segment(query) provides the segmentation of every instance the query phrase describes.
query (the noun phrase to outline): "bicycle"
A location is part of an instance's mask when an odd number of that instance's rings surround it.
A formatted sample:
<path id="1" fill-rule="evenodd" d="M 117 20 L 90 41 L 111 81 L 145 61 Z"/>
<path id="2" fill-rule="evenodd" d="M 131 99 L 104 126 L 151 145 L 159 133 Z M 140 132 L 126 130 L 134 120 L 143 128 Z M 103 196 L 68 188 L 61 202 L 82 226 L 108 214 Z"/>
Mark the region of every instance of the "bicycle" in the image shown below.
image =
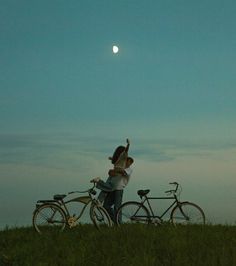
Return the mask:
<path id="1" fill-rule="evenodd" d="M 94 197 L 96 195 L 96 191 L 94 190 L 95 182 L 92 187 L 84 191 L 72 191 L 67 194 L 60 194 L 54 195 L 53 200 L 38 200 L 36 204 L 36 208 L 33 213 L 33 219 L 32 217 L 33 226 L 37 232 L 42 234 L 45 230 L 46 231 L 50 230 L 63 231 L 67 225 L 71 229 L 76 226 L 78 221 L 82 216 L 89 203 L 90 205 L 89 215 L 91 220 L 98 230 L 99 229 L 105 226 L 109 227 L 113 225 L 110 217 L 106 210 L 101 205 Z M 71 215 L 68 206 L 68 204 L 73 202 L 83 205 L 81 210 L 78 215 L 75 214 Z M 65 198 L 69 195 L 71 195 L 75 193 L 87 193 L 87 195 L 83 196 L 76 197 L 65 201 Z"/>
<path id="2" fill-rule="evenodd" d="M 205 224 L 205 215 L 202 209 L 197 205 L 193 203 L 187 201 L 181 202 L 179 199 L 182 190 L 180 185 L 176 182 L 170 183 L 168 184 L 175 185 L 175 188 L 164 192 L 172 196 L 160 197 L 149 197 L 147 196 L 150 191 L 149 189 L 145 190 L 138 190 L 137 193 L 141 198 L 141 202 L 129 201 L 121 205 L 117 212 L 116 221 L 118 225 L 125 223 L 132 223 L 155 224 L 162 224 L 164 221 L 163 217 L 169 212 L 170 216 L 168 221 L 174 224 Z M 149 200 L 156 200 L 160 199 L 169 200 L 173 200 L 169 207 L 160 215 L 155 215 Z"/>

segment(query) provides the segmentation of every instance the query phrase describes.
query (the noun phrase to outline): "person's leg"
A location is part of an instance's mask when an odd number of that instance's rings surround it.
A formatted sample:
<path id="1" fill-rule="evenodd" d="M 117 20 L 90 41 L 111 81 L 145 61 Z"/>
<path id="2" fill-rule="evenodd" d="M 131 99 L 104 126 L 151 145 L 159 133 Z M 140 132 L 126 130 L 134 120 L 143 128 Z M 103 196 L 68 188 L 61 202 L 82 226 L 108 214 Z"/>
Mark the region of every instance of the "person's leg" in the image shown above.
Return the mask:
<path id="1" fill-rule="evenodd" d="M 108 179 L 105 183 L 103 180 L 99 180 L 96 184 L 96 188 L 97 188 L 103 191 L 109 192 L 113 190 L 113 184 L 111 183 L 109 177 Z"/>
<path id="2" fill-rule="evenodd" d="M 104 201 L 103 206 L 106 209 L 112 220 L 114 220 L 114 211 L 112 207 L 114 203 L 114 195 L 115 197 L 114 191 L 112 192 L 107 193 L 107 195 Z"/>
<path id="3" fill-rule="evenodd" d="M 104 202 L 104 201 L 106 197 L 109 192 L 104 191 L 100 191 L 100 192 L 97 199 L 98 199 L 100 203 Z"/>
<path id="4" fill-rule="evenodd" d="M 112 193 L 114 193 L 114 218 L 115 218 L 116 218 L 116 214 L 118 210 L 122 203 L 123 195 L 123 190 L 116 190 Z M 121 216 L 120 214 L 118 220 L 120 224 L 121 222 Z M 116 220 L 114 219 L 114 221 L 116 224 Z"/>
<path id="5" fill-rule="evenodd" d="M 101 202 L 105 202 L 104 201 L 108 193 L 109 192 L 113 191 L 113 184 L 111 182 L 111 178 L 109 177 L 105 183 L 103 180 L 99 180 L 96 185 L 96 188 L 100 189 L 101 191 L 98 196 L 98 200 Z"/>

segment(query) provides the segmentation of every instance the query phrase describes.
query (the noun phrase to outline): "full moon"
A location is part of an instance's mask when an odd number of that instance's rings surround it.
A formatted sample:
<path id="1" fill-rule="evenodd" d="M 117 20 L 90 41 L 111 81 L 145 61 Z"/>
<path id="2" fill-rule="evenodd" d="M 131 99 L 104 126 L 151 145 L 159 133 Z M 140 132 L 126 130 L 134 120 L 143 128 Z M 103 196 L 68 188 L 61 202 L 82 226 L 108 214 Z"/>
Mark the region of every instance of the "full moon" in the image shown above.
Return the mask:
<path id="1" fill-rule="evenodd" d="M 119 49 L 118 46 L 115 45 L 112 47 L 113 53 L 116 53 L 114 54 L 118 53 Z"/>

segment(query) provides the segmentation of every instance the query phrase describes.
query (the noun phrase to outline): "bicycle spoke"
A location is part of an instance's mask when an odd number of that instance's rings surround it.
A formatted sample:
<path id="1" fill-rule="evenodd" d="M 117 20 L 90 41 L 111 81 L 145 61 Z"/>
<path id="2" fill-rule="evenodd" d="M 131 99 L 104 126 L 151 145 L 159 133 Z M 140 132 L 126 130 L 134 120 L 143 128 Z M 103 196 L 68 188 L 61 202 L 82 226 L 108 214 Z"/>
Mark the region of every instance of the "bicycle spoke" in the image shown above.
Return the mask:
<path id="1" fill-rule="evenodd" d="M 149 214 L 147 210 L 144 206 L 137 202 L 127 202 L 120 207 L 117 213 L 117 222 L 118 224 L 133 223 L 141 223 L 148 224 L 149 220 Z"/>
<path id="2" fill-rule="evenodd" d="M 36 230 L 40 233 L 50 230 L 62 231 L 64 228 L 66 224 L 66 220 L 65 215 L 63 211 L 59 206 L 47 204 L 44 204 L 36 209 L 33 216 L 33 225 Z"/>
<path id="3" fill-rule="evenodd" d="M 55 210 L 54 213 L 52 215 L 49 213 L 45 213 L 47 212 L 51 212 L 54 210 L 51 208 L 47 209 L 44 209 L 40 212 L 39 213 L 40 217 L 47 221 L 48 222 L 51 218 L 52 220 L 52 216 L 55 214 Z"/>
<path id="4" fill-rule="evenodd" d="M 192 203 L 182 203 L 182 204 L 176 207 L 173 211 L 171 215 L 172 216 L 171 219 L 173 223 L 178 224 L 204 224 L 205 222 L 205 216 L 201 208 L 198 206 Z"/>
<path id="5" fill-rule="evenodd" d="M 91 219 L 96 227 L 99 229 L 103 227 L 110 227 L 112 224 L 110 217 L 107 212 L 102 206 L 92 205 L 90 211 L 90 215 Z"/>

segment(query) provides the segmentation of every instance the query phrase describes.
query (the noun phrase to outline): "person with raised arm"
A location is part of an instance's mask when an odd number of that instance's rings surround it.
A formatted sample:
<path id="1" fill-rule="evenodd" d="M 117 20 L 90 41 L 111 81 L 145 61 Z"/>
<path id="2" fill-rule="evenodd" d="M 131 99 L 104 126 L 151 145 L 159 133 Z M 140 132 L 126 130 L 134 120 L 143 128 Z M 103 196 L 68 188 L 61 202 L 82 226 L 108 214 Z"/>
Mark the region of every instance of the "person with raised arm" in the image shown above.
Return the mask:
<path id="1" fill-rule="evenodd" d="M 128 157 L 128 153 L 130 145 L 129 139 L 126 140 L 127 144 L 126 147 L 122 146 L 117 147 L 112 157 L 108 157 L 115 166 L 107 172 L 109 176 L 106 181 L 102 181 L 100 177 L 93 178 L 90 182 L 96 183 L 96 187 L 102 191 L 99 194 L 98 199 L 103 205 L 107 210 L 114 222 L 115 213 L 122 203 L 123 194 L 123 190 L 128 183 L 132 172 L 131 166 L 134 161 L 132 157 Z M 111 207 L 114 205 L 114 208 Z"/>

